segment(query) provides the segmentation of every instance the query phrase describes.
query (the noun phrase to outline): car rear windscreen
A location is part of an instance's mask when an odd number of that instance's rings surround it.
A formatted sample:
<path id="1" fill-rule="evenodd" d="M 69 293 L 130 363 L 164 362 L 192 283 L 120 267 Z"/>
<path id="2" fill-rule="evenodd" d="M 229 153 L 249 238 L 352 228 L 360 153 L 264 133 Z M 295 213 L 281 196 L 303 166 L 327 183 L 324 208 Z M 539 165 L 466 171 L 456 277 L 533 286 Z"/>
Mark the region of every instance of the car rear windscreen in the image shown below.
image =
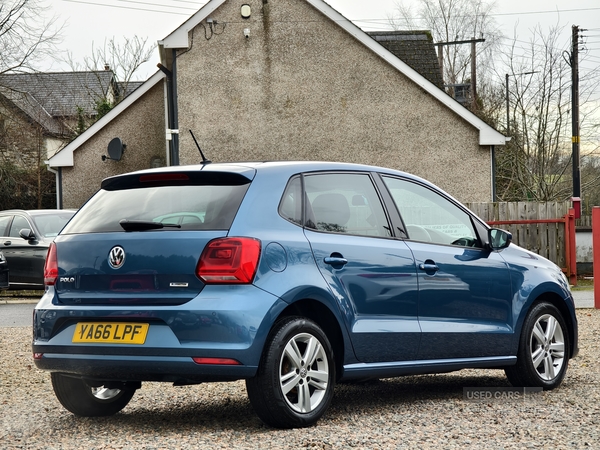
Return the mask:
<path id="1" fill-rule="evenodd" d="M 129 189 L 106 190 L 102 189 L 83 206 L 61 234 L 116 232 L 124 232 L 123 228 L 120 224 L 121 220 L 162 224 L 164 228 L 154 228 L 151 232 L 167 230 L 225 230 L 229 229 L 249 185 L 250 181 L 239 185 L 239 178 L 236 183 L 219 185 L 174 185 L 155 183 L 148 187 L 135 186 Z"/>

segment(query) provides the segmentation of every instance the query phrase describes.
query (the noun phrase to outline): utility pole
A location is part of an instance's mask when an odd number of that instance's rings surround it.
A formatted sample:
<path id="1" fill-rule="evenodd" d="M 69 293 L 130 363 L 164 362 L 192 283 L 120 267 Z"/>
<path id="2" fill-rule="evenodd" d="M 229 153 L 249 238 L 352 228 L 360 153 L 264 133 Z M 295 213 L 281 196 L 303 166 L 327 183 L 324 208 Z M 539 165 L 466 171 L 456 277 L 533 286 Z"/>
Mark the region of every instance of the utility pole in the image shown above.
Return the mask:
<path id="1" fill-rule="evenodd" d="M 471 41 L 471 80 L 472 102 L 472 112 L 476 113 L 478 108 L 477 99 L 477 94 L 476 71 L 476 46 L 477 40 L 473 37 Z"/>
<path id="2" fill-rule="evenodd" d="M 465 44 L 471 43 L 471 85 L 472 107 L 473 112 L 475 112 L 477 108 L 476 81 L 476 43 L 485 42 L 483 38 L 479 39 L 471 38 L 473 39 L 448 42 L 441 42 L 433 44 L 434 46 L 438 47 L 438 59 L 442 76 L 442 80 L 444 79 L 443 62 L 443 46 Z"/>
<path id="3" fill-rule="evenodd" d="M 505 83 L 506 93 L 505 97 L 506 101 L 506 136 L 509 136 L 510 130 L 510 113 L 509 92 L 509 75 L 507 72 L 505 75 Z"/>
<path id="4" fill-rule="evenodd" d="M 505 86 L 506 116 L 506 135 L 508 136 L 510 133 L 510 112 L 509 89 L 509 76 L 515 77 L 525 75 L 530 75 L 535 74 L 540 72 L 536 71 L 530 71 L 528 72 L 524 72 L 515 74 L 511 74 L 505 73 Z"/>
<path id="5" fill-rule="evenodd" d="M 579 36 L 580 30 L 577 25 L 572 25 L 572 50 L 570 59 L 572 72 L 572 156 L 573 178 L 573 198 L 580 201 L 581 195 L 580 162 L 580 134 L 579 111 L 579 66 L 578 62 Z"/>

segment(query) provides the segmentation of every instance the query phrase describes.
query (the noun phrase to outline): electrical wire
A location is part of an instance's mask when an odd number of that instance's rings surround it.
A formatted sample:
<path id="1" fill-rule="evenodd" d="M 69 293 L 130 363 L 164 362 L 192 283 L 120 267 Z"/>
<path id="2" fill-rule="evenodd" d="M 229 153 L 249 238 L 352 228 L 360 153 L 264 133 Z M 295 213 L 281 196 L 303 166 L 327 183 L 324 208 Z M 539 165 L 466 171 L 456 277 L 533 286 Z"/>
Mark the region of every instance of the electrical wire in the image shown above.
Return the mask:
<path id="1" fill-rule="evenodd" d="M 574 9 L 556 10 L 534 11 L 527 12 L 503 13 L 495 13 L 489 15 L 491 16 L 499 16 L 522 15 L 542 14 L 555 13 L 579 12 L 593 11 L 600 10 L 600 6 L 599 8 L 586 8 Z"/>
<path id="2" fill-rule="evenodd" d="M 184 4 L 195 5 L 193 6 L 182 6 L 153 3 L 149 1 L 123 0 L 114 0 L 122 3 L 136 5 L 140 6 L 131 6 L 103 3 L 87 0 L 61 0 L 67 2 L 85 5 L 90 5 L 129 10 L 150 12 L 175 15 L 185 15 L 189 16 L 191 11 L 197 10 L 206 4 L 206 1 L 200 2 L 195 2 L 187 0 L 170 0 L 173 2 Z M 499 50 L 505 54 L 507 49 L 515 49 L 525 51 L 531 51 L 531 48 L 548 48 L 546 44 L 515 39 L 505 37 L 497 44 L 506 50 Z M 349 21 L 353 23 L 357 26 L 362 25 L 371 29 L 367 31 L 393 31 L 392 25 L 389 18 L 387 19 L 343 19 L 344 22 Z M 595 11 L 600 10 L 600 8 L 577 8 L 573 9 L 532 11 L 516 13 L 499 13 L 489 14 L 489 16 L 501 16 L 524 15 L 575 12 Z M 550 50 L 559 51 L 572 48 L 569 42 L 561 48 L 555 47 L 549 47 Z M 277 21 L 281 23 L 307 23 L 318 22 L 317 20 L 297 21 Z M 590 28 L 585 31 L 600 31 L 600 28 Z M 599 50 L 596 48 L 586 48 L 586 54 L 593 50 Z M 600 41 L 589 41 L 585 44 L 595 44 L 600 43 Z M 145 8 L 141 6 L 162 8 L 161 10 Z M 514 43 L 524 44 L 528 47 L 522 46 L 515 46 Z M 416 18 L 409 18 L 409 20 L 421 20 Z M 592 35 L 588 37 L 596 37 L 600 35 Z M 587 57 L 593 57 L 592 54 Z"/>
<path id="3" fill-rule="evenodd" d="M 199 8 L 195 8 L 187 6 L 182 6 L 168 5 L 146 2 L 147 1 L 125 0 L 113 0 L 115 1 L 123 3 L 139 4 L 140 5 L 159 7 L 165 7 L 177 9 L 193 10 L 197 10 Z M 186 3 L 190 3 L 192 2 L 188 2 Z"/>
<path id="4" fill-rule="evenodd" d="M 61 0 L 65 2 L 80 4 L 83 5 L 89 5 L 121 9 L 136 11 L 152 12 L 157 13 L 176 15 L 183 15 L 190 16 L 190 13 L 192 11 L 196 10 L 196 8 L 173 6 L 168 6 L 144 2 L 135 2 L 128 0 L 119 0 L 122 1 L 128 1 L 131 3 L 136 3 L 143 4 L 149 6 L 174 8 L 179 9 L 190 11 L 190 12 L 180 12 L 160 10 L 156 10 L 138 7 L 115 5 L 103 3 L 98 3 L 90 1 L 74 0 Z M 198 9 L 205 4 L 199 5 Z"/>
<path id="5" fill-rule="evenodd" d="M 519 12 L 497 13 L 487 14 L 488 17 L 503 16 L 514 16 L 542 14 L 551 14 L 574 12 L 600 11 L 600 8 L 581 8 L 557 10 L 549 10 L 533 11 Z M 198 9 L 209 2 L 195 2 L 187 0 L 171 0 L 172 2 L 185 3 L 198 6 L 196 8 L 188 7 L 183 7 L 131 0 L 115 0 L 120 2 L 167 8 L 186 9 Z M 63 0 L 61 1 L 76 3 L 110 7 L 116 7 L 124 9 L 140 10 L 140 8 L 134 7 L 120 6 L 101 3 L 95 3 L 79 0 Z M 350 21 L 354 23 L 359 22 L 367 23 L 374 22 L 378 22 L 388 24 L 391 19 L 376 19 L 357 18 L 353 19 L 346 19 L 343 21 Z M 422 20 L 422 18 L 406 18 L 409 20 Z M 600 28 L 591 28 L 587 30 L 594 31 L 600 30 Z M 162 12 L 164 11 L 147 10 L 153 12 Z M 463 17 L 472 17 L 472 15 L 466 15 Z M 294 21 L 297 23 L 304 21 Z"/>
<path id="6" fill-rule="evenodd" d="M 194 6 L 181 6 L 171 5 L 159 3 L 153 3 L 148 1 L 130 0 L 111 0 L 122 3 L 143 4 L 151 6 L 167 7 L 179 9 L 185 8 L 188 9 L 198 9 L 198 2 L 194 2 L 186 0 L 170 0 L 171 2 L 184 3 Z M 206 2 L 202 3 L 205 4 Z"/>

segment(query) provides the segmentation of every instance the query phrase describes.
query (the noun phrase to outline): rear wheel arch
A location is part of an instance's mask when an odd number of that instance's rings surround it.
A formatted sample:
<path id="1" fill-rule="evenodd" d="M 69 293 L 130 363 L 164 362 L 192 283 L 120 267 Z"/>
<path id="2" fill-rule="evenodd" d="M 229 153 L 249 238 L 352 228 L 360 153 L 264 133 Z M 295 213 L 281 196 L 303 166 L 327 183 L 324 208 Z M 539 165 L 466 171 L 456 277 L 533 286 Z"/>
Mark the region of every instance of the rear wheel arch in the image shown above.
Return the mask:
<path id="1" fill-rule="evenodd" d="M 251 404 L 259 418 L 268 425 L 280 428 L 293 428 L 310 426 L 319 420 L 327 410 L 332 399 L 336 380 L 333 349 L 326 334 L 317 323 L 306 317 L 293 315 L 278 318 L 269 334 L 256 376 L 246 379 L 246 389 Z"/>
<path id="2" fill-rule="evenodd" d="M 340 324 L 334 313 L 325 304 L 313 299 L 303 299 L 293 303 L 283 310 L 277 319 L 277 322 L 291 316 L 299 316 L 307 318 L 316 323 L 323 331 L 326 335 L 332 347 L 334 353 L 336 369 L 336 373 L 338 377 L 342 374 L 343 363 L 346 346 Z"/>

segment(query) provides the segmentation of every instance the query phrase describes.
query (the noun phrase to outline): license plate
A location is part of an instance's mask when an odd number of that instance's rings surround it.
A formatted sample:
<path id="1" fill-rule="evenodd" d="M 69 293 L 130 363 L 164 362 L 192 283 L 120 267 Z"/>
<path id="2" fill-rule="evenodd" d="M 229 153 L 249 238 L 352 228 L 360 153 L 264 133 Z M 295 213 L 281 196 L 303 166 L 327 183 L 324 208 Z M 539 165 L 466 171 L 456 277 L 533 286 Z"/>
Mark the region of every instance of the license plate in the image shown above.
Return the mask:
<path id="1" fill-rule="evenodd" d="M 147 334 L 149 328 L 149 324 L 143 323 L 105 323 L 83 322 L 77 324 L 72 339 L 72 343 L 103 343 L 126 344 L 144 344 Z"/>

